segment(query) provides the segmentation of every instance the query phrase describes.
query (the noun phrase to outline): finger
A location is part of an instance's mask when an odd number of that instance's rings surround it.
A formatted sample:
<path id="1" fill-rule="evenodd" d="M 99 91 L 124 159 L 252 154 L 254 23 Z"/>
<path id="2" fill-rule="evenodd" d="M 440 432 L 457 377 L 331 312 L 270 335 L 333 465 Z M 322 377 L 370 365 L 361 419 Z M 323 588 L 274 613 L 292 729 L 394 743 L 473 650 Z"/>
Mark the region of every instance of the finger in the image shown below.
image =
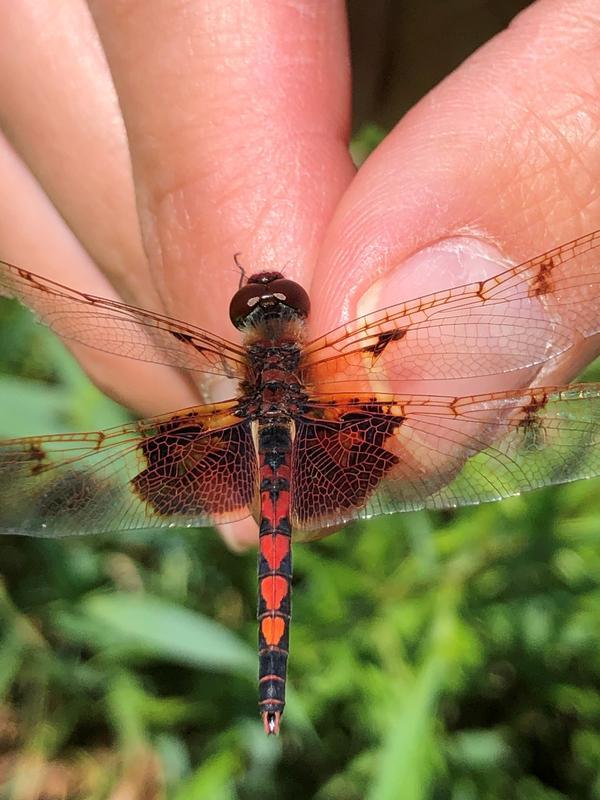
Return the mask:
<path id="1" fill-rule="evenodd" d="M 510 263 L 517 263 L 600 226 L 600 203 L 596 184 L 600 168 L 600 102 L 597 89 L 600 79 L 600 10 L 593 0 L 548 1 L 534 4 L 427 96 L 397 126 L 364 165 L 341 202 L 328 233 L 313 284 L 313 328 L 320 333 L 357 314 L 498 273 Z M 581 353 L 572 353 L 537 378 L 547 381 L 568 379 L 581 367 Z M 485 388 L 461 385 L 461 392 L 511 388 L 502 374 L 497 379 L 485 378 Z M 436 383 L 437 394 L 454 393 L 456 385 Z"/>
<path id="2" fill-rule="evenodd" d="M 108 281 L 101 275 L 27 169 L 5 140 L 0 137 L 0 172 L 4 189 L 0 194 L 0 236 L 3 259 L 16 263 L 35 264 L 40 273 L 84 291 L 106 297 L 118 299 Z M 188 406 L 198 402 L 198 397 L 181 375 L 171 368 L 114 356 L 71 342 L 67 344 L 91 377 L 102 389 L 132 408 L 146 414 L 154 414 Z M 35 230 L 35 238 L 30 234 Z"/>
<path id="3" fill-rule="evenodd" d="M 70 0 L 57 4 L 49 0 L 25 0 L 4 6 L 0 29 L 0 124 L 5 134 L 88 253 L 125 299 L 150 308 L 160 308 L 160 302 L 149 277 L 139 229 L 125 131 L 107 64 L 89 11 L 83 0 Z M 24 264 L 21 253 L 19 263 L 41 272 L 39 263 Z M 8 207 L 9 218 L 17 225 L 23 224 Z M 27 229 L 32 239 L 36 237 L 35 225 Z"/>
<path id="4" fill-rule="evenodd" d="M 339 197 L 354 173 L 346 148 L 349 124 L 349 67 L 343 2 L 276 3 L 209 0 L 202 3 L 178 3 L 168 0 L 143 3 L 129 2 L 94 2 L 90 4 L 103 41 L 127 126 L 143 232 L 153 269 L 171 312 L 226 336 L 232 336 L 226 308 L 240 278 L 232 259 L 238 251 L 247 272 L 280 269 L 306 283 L 316 260 L 321 238 Z"/>

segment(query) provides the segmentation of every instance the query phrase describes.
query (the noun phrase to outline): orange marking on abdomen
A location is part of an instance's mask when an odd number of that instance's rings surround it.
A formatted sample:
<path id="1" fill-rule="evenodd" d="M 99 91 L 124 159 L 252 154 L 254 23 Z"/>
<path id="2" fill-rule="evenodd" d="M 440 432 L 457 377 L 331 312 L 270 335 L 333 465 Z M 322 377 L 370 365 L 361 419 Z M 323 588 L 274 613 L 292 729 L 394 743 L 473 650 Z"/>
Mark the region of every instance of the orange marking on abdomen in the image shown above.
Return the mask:
<path id="1" fill-rule="evenodd" d="M 262 555 L 265 559 L 270 569 L 274 570 L 278 569 L 282 561 L 290 551 L 290 538 L 281 534 L 268 534 L 260 538 L 260 550 Z"/>
<path id="2" fill-rule="evenodd" d="M 289 584 L 286 578 L 279 575 L 270 575 L 263 578 L 260 583 L 260 588 L 261 594 L 266 604 L 268 610 L 273 611 L 279 608 L 282 600 L 287 594 L 289 590 Z"/>
<path id="3" fill-rule="evenodd" d="M 261 622 L 261 632 L 267 645 L 275 646 L 279 643 L 285 632 L 285 620 L 281 617 L 264 617 Z"/>

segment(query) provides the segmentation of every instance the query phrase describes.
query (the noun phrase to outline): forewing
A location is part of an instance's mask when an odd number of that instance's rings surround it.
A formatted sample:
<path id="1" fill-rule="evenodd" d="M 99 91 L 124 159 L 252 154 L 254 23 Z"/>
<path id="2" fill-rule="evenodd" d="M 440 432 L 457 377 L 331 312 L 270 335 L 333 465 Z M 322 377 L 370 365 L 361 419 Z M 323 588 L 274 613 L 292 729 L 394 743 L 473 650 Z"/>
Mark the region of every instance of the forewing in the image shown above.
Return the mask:
<path id="1" fill-rule="evenodd" d="M 0 441 L 0 532 L 50 536 L 95 533 L 167 526 L 203 526 L 248 517 L 257 489 L 257 463 L 249 422 L 234 415 L 236 402 L 192 408 L 101 432 L 44 436 Z"/>
<path id="2" fill-rule="evenodd" d="M 600 384 L 580 384 L 569 387 L 541 388 L 460 398 L 415 396 L 314 397 L 307 412 L 297 419 L 293 453 L 292 522 L 307 534 L 354 519 L 423 508 L 444 509 L 492 501 L 544 486 L 600 475 Z"/>
<path id="3" fill-rule="evenodd" d="M 50 328 L 62 337 L 102 351 L 142 361 L 153 362 L 204 373 L 238 377 L 243 373 L 243 351 L 241 347 L 201 329 L 153 312 L 147 311 L 119 302 L 82 293 L 0 260 L 0 295 L 17 298 L 36 312 Z"/>
<path id="4" fill-rule="evenodd" d="M 600 285 L 600 231 L 596 231 L 507 270 L 492 278 L 442 291 L 411 301 L 386 308 L 364 317 L 355 319 L 306 345 L 301 378 L 321 392 L 364 390 L 375 387 L 382 391 L 396 391 L 400 381 L 430 381 L 482 377 L 526 370 L 563 354 L 575 345 L 600 333 L 600 317 L 598 310 Z M 518 383 L 526 386 L 528 376 L 522 375 Z"/>

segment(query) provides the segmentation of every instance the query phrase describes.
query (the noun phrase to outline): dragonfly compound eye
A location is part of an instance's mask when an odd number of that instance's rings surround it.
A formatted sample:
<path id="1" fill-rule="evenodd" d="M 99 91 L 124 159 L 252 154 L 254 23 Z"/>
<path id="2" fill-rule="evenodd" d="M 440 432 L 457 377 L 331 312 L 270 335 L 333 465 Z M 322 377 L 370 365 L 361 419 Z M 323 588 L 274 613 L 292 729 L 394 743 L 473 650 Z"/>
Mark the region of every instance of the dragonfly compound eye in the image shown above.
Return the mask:
<path id="1" fill-rule="evenodd" d="M 250 276 L 247 283 L 236 292 L 231 301 L 229 311 L 231 320 L 235 327 L 240 328 L 245 325 L 250 315 L 259 308 L 265 312 L 281 309 L 283 307 L 289 308 L 299 316 L 304 318 L 308 316 L 310 309 L 310 302 L 307 292 L 297 283 L 284 277 L 279 272 L 263 272 Z"/>

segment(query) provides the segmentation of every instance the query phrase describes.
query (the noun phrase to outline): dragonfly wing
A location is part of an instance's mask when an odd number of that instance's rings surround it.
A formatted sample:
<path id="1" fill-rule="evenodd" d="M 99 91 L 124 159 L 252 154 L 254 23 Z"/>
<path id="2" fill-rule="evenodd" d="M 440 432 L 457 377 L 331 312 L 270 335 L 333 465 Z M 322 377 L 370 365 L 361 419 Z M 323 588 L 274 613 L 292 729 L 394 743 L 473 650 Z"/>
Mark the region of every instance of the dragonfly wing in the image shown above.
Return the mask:
<path id="1" fill-rule="evenodd" d="M 0 295 L 17 298 L 37 313 L 50 328 L 62 337 L 102 351 L 142 361 L 154 362 L 192 371 L 235 377 L 243 375 L 243 351 L 241 347 L 201 329 L 156 313 L 137 308 L 123 303 L 82 293 L 0 260 Z"/>
<path id="2" fill-rule="evenodd" d="M 600 384 L 581 384 L 568 387 L 539 388 L 459 398 L 421 396 L 352 396 L 332 402 L 333 397 L 314 398 L 307 413 L 297 419 L 293 455 L 292 509 L 294 525 L 308 533 L 354 519 L 423 508 L 446 509 L 492 501 L 541 487 L 600 475 Z"/>
<path id="3" fill-rule="evenodd" d="M 367 316 L 355 319 L 306 345 L 301 377 L 321 392 L 349 391 L 376 387 L 378 391 L 396 391 L 386 381 L 393 379 L 404 381 L 441 381 L 519 373 L 513 385 L 527 385 L 535 374 L 535 368 L 566 353 L 575 345 L 600 334 L 600 317 L 597 312 L 600 295 L 600 231 L 596 231 L 514 267 L 492 278 L 453 288 L 383 309 Z"/>
<path id="4" fill-rule="evenodd" d="M 197 407 L 100 432 L 63 434 L 0 441 L 0 532 L 50 536 L 170 526 L 202 526 L 244 518 L 249 515 L 257 489 L 257 463 L 249 422 L 234 415 L 236 402 Z"/>

